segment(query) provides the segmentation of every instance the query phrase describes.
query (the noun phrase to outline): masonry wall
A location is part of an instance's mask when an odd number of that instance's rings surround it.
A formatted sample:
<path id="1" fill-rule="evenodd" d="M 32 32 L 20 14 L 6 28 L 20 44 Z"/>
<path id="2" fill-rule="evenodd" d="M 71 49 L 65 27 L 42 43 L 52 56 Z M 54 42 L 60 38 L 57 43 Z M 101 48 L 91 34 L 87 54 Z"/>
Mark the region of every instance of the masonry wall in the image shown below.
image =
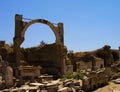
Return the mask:
<path id="1" fill-rule="evenodd" d="M 81 61 L 79 62 L 80 68 L 80 70 L 92 69 L 92 62 L 87 62 Z"/>
<path id="2" fill-rule="evenodd" d="M 63 49 L 60 48 L 62 48 L 61 45 L 51 44 L 49 45 L 45 45 L 40 47 L 27 49 L 26 50 L 24 53 L 24 56 L 27 62 L 31 65 L 37 65 L 35 66 L 39 65 L 44 68 L 42 72 L 45 73 L 51 73 L 55 74 L 59 72 L 60 70 L 61 67 L 62 69 L 61 65 L 62 53 Z"/>

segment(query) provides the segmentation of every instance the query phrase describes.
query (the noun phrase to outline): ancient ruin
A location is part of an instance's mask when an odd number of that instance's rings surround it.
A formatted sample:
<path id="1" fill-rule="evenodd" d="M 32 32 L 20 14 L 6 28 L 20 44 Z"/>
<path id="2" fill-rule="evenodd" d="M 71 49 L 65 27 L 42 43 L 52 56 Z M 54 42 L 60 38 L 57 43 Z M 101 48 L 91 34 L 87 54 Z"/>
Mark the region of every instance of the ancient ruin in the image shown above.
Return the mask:
<path id="1" fill-rule="evenodd" d="M 23 42 L 25 40 L 24 38 L 25 32 L 26 32 L 28 27 L 33 24 L 36 23 L 42 23 L 49 26 L 53 32 L 56 38 L 56 40 L 55 44 L 46 45 L 41 47 L 38 52 L 39 53 L 34 52 L 30 53 L 26 53 L 26 56 L 27 54 L 29 58 L 26 59 L 30 62 L 32 61 L 37 62 L 37 61 L 42 63 L 42 62 L 47 65 L 49 65 L 46 63 L 50 63 L 53 64 L 48 66 L 51 67 L 57 67 L 56 72 L 61 72 L 59 73 L 64 74 L 65 72 L 65 68 L 66 64 L 65 64 L 67 56 L 67 52 L 65 52 L 65 49 L 67 49 L 64 45 L 64 34 L 63 23 L 58 23 L 57 26 L 55 26 L 50 22 L 46 20 L 42 19 L 38 19 L 32 20 L 28 22 L 24 22 L 23 20 L 22 15 L 20 15 L 16 14 L 15 17 L 15 29 L 14 46 L 14 52 L 16 59 L 15 58 L 16 62 L 16 65 L 19 66 L 20 64 L 21 57 L 20 46 Z M 42 55 L 38 54 L 40 53 L 44 54 Z M 47 71 L 50 70 L 49 68 Z M 42 51 L 41 49 L 42 47 Z M 33 53 L 35 54 L 32 54 Z M 39 55 L 36 55 L 37 54 Z M 48 61 L 50 62 L 47 62 Z"/>
<path id="2" fill-rule="evenodd" d="M 111 47 L 107 45 L 101 48 L 94 51 L 88 52 L 76 52 L 76 53 L 67 51 L 67 47 L 64 44 L 64 34 L 63 23 L 60 22 L 56 25 L 48 21 L 43 19 L 39 19 L 31 20 L 27 22 L 23 21 L 23 16 L 16 13 L 15 18 L 15 35 L 13 39 L 14 42 L 13 45 L 9 45 L 4 41 L 0 41 L 0 92 L 90 92 L 96 89 L 97 88 L 107 85 L 109 81 L 113 80 L 111 79 L 117 79 L 112 82 L 116 83 L 120 83 L 120 80 L 116 78 L 120 78 L 120 46 L 118 50 L 111 49 Z M 54 34 L 56 38 L 56 39 L 55 43 L 49 44 L 43 44 L 35 47 L 27 48 L 21 48 L 21 44 L 23 43 L 25 39 L 24 36 L 27 29 L 30 26 L 35 23 L 41 23 L 46 25 L 50 27 Z"/>

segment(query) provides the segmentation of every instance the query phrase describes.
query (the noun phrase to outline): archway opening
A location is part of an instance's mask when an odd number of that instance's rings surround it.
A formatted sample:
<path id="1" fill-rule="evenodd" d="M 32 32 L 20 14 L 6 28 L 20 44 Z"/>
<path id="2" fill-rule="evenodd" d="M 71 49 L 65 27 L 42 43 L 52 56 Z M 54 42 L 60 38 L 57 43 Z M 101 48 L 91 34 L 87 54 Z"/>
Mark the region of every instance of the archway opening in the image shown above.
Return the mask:
<path id="1" fill-rule="evenodd" d="M 44 24 L 36 23 L 31 25 L 30 25 L 27 29 L 25 33 L 24 39 L 25 37 L 25 39 L 21 46 L 21 47 L 25 48 L 36 47 L 42 44 L 40 43 L 43 42 L 46 44 L 50 44 L 55 43 L 55 36 L 53 32 L 50 28 L 50 27 Z"/>

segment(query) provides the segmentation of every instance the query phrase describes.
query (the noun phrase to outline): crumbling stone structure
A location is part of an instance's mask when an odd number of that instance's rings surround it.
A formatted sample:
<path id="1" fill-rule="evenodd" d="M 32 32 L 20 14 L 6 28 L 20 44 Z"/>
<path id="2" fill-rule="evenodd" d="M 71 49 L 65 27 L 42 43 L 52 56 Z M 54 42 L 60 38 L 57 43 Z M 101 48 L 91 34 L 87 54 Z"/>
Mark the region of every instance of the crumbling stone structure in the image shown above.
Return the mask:
<path id="1" fill-rule="evenodd" d="M 95 89 L 102 86 L 107 84 L 109 80 L 109 75 L 106 74 L 107 71 L 103 69 L 102 69 L 98 71 L 93 71 L 86 74 L 87 76 L 87 78 L 83 79 L 83 88 L 85 92 L 88 91 L 86 92 L 91 92 L 91 90 Z"/>
<path id="2" fill-rule="evenodd" d="M 61 69 L 61 67 L 64 71 L 62 72 L 66 73 L 70 73 L 73 72 L 72 69 L 71 61 L 70 60 L 67 56 L 66 48 L 62 48 L 61 45 L 56 45 L 55 43 L 53 44 L 46 44 L 43 46 L 42 47 L 40 46 L 32 48 L 28 48 L 23 50 L 22 53 L 24 56 L 24 60 L 30 65 L 38 66 L 39 64 L 42 67 L 41 72 L 43 74 L 51 74 L 55 75 L 59 73 L 60 73 Z M 61 58 L 63 61 L 61 62 Z M 61 64 L 62 62 L 64 63 L 62 64 Z"/>
<path id="3" fill-rule="evenodd" d="M 84 58 L 83 60 L 79 60 L 78 58 L 78 61 L 76 63 L 76 71 L 79 72 L 81 71 L 79 70 L 93 71 L 99 69 L 104 68 L 104 60 L 100 58 L 94 57 L 96 56 L 90 55 L 92 56 L 88 56 L 90 57 L 86 59 L 88 60 L 84 61 Z M 87 56 L 83 57 L 86 58 L 86 57 Z"/>
<path id="4" fill-rule="evenodd" d="M 48 25 L 52 30 L 56 38 L 56 40 L 55 44 L 58 45 L 59 45 L 60 49 L 59 52 L 60 50 L 60 55 L 58 57 L 60 64 L 59 64 L 61 68 L 60 72 L 63 74 L 64 74 L 64 66 L 65 68 L 64 64 L 65 66 L 64 62 L 65 64 L 64 60 L 64 56 L 68 54 L 64 52 L 64 38 L 63 33 L 64 35 L 63 31 L 64 33 L 63 28 L 63 23 L 59 23 L 57 24 L 59 25 L 55 26 L 50 22 L 46 20 L 42 19 L 38 19 L 32 20 L 28 22 L 25 22 L 21 19 L 23 19 L 22 15 L 20 15 L 16 14 L 15 17 L 15 30 L 14 45 L 14 51 L 16 63 L 16 66 L 19 66 L 20 64 L 21 57 L 20 56 L 21 52 L 20 51 L 20 47 L 24 40 L 25 40 L 24 37 L 26 31 L 29 26 L 35 23 L 42 23 Z M 57 59 L 57 54 L 56 57 Z"/>
<path id="5" fill-rule="evenodd" d="M 8 62 L 3 60 L 2 61 L 2 57 L 0 54 L 0 78 L 1 76 L 0 83 L 0 89 L 7 88 L 9 88 L 13 86 L 13 70 L 11 66 L 9 66 Z"/>
<path id="6" fill-rule="evenodd" d="M 104 63 L 105 67 L 109 67 L 114 61 L 112 53 L 110 49 L 111 47 L 107 45 L 106 45 L 101 49 L 99 49 L 96 53 L 97 57 L 104 59 Z"/>

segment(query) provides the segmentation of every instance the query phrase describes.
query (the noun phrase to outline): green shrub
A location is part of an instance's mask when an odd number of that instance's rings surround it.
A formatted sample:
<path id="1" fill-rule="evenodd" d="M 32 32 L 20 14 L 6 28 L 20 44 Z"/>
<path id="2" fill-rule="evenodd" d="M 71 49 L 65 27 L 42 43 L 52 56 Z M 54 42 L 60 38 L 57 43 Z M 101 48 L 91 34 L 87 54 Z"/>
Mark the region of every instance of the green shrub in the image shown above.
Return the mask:
<path id="1" fill-rule="evenodd" d="M 65 74 L 61 77 L 67 79 L 71 79 L 72 77 L 72 75 L 70 74 Z"/>
<path id="2" fill-rule="evenodd" d="M 75 72 L 76 73 L 70 74 L 65 74 L 61 77 L 63 78 L 70 79 L 72 78 L 77 79 L 83 79 L 84 78 L 84 74 Z"/>
<path id="3" fill-rule="evenodd" d="M 76 72 L 72 74 L 73 78 L 76 79 L 83 79 L 84 77 L 85 76 L 81 73 L 78 73 Z"/>

